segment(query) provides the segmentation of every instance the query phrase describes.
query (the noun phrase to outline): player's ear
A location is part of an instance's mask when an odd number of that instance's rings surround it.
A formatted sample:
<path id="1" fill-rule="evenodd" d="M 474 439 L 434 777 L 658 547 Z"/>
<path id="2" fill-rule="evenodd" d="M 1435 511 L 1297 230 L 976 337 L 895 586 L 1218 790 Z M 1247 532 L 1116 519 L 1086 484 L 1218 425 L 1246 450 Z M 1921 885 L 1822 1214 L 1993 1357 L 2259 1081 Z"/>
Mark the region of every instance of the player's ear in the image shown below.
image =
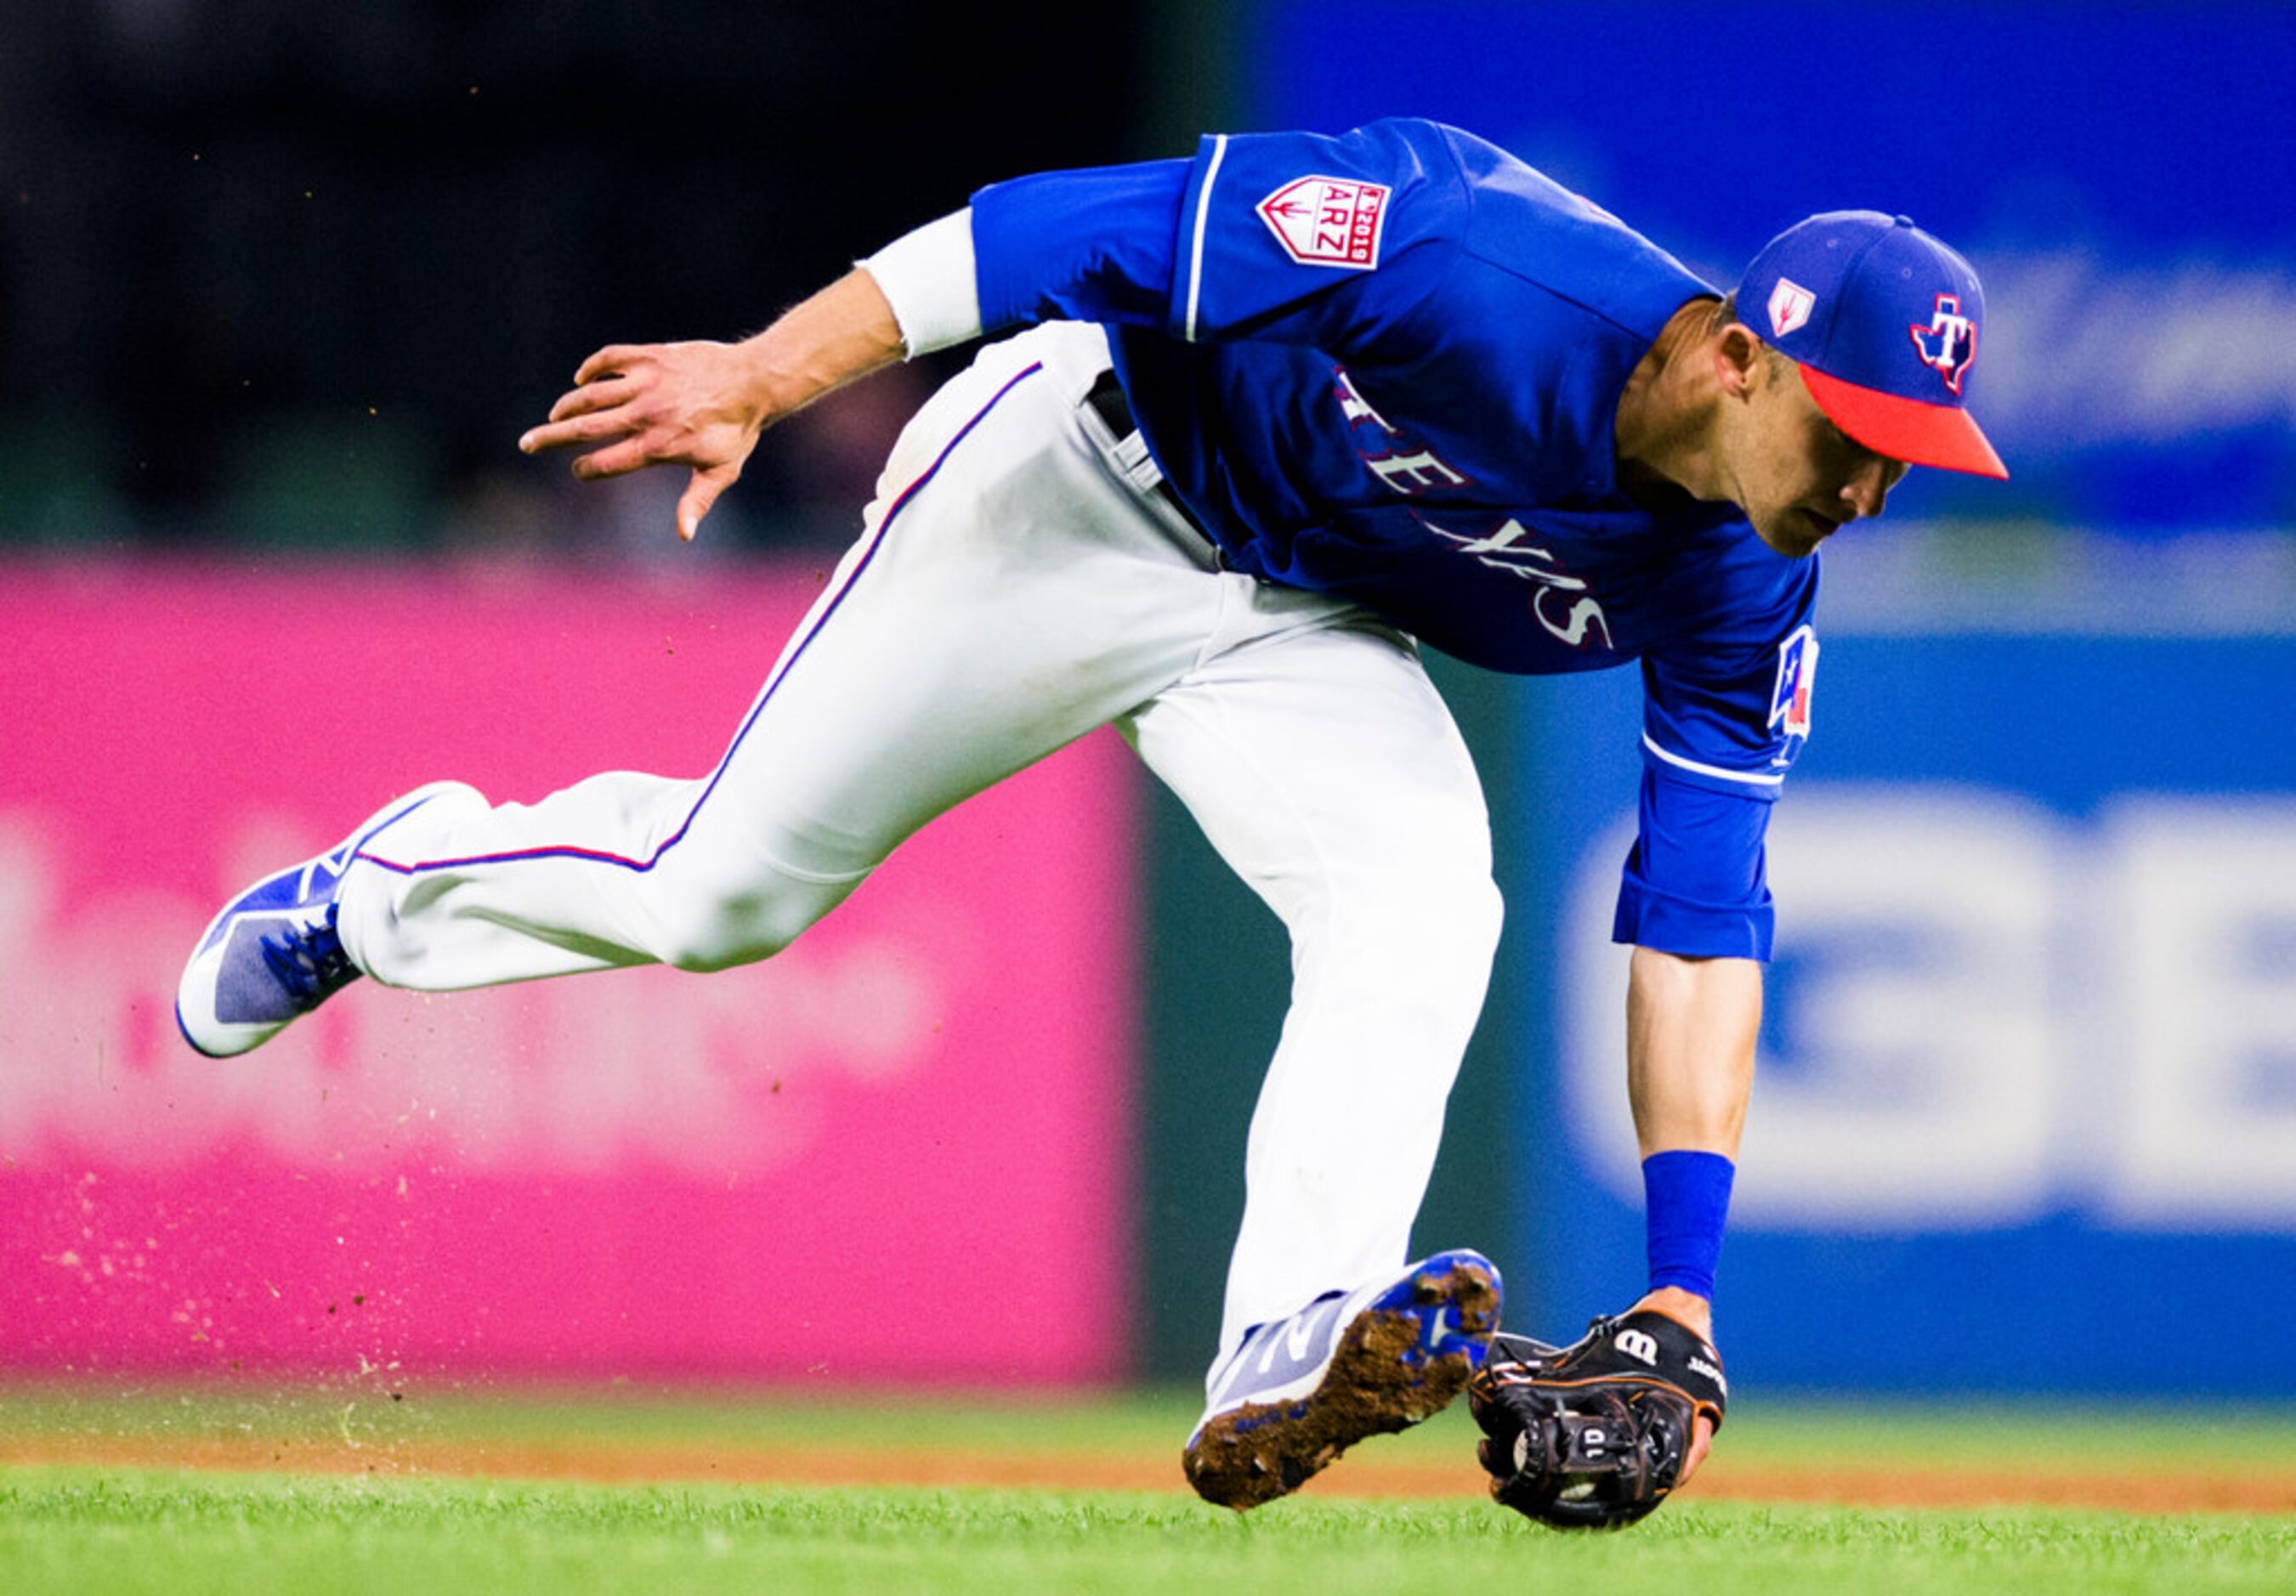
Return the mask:
<path id="1" fill-rule="evenodd" d="M 1760 385 L 1765 375 L 1767 349 L 1757 335 L 1742 323 L 1732 322 L 1718 331 L 1712 355 L 1716 380 L 1726 397 L 1742 400 L 1750 397 Z"/>

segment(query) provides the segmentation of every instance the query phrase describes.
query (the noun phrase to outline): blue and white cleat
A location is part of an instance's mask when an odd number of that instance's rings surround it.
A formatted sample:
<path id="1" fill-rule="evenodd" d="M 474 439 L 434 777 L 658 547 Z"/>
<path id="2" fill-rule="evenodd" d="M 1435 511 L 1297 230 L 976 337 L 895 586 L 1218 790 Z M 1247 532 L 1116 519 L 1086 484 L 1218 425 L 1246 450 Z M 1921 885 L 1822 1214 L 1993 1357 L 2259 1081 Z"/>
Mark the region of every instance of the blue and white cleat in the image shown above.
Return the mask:
<path id="1" fill-rule="evenodd" d="M 1289 1494 L 1338 1457 L 1345 1448 L 1371 1435 L 1400 1431 L 1439 1412 L 1462 1390 L 1483 1358 L 1499 1320 L 1503 1287 L 1497 1268 L 1476 1251 L 1459 1249 L 1437 1254 L 1386 1280 L 1349 1293 L 1328 1292 L 1290 1317 L 1253 1327 L 1210 1380 L 1210 1401 L 1184 1453 L 1184 1470 L 1200 1496 L 1241 1511 Z"/>
<path id="2" fill-rule="evenodd" d="M 360 850 L 383 830 L 444 792 L 476 792 L 459 782 L 441 782 L 406 793 L 372 816 L 335 849 L 258 882 L 234 898 L 209 924 L 184 971 L 176 1002 L 177 1026 L 190 1046 L 210 1057 L 231 1057 L 254 1049 L 359 976 L 336 934 L 337 897 L 343 877 Z"/>

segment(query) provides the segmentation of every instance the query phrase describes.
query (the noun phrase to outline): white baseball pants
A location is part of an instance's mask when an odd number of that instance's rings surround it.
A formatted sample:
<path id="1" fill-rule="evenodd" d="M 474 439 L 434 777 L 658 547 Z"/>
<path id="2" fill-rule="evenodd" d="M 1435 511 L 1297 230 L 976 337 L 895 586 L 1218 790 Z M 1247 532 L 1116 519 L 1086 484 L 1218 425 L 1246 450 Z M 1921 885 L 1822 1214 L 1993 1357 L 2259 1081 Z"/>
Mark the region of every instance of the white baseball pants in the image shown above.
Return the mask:
<path id="1" fill-rule="evenodd" d="M 901 840 L 935 815 L 1099 725 L 1113 722 L 1290 929 L 1292 1003 L 1250 1129 L 1245 1215 L 1230 1269 L 1220 1348 L 1315 1297 L 1399 1270 L 1438 1147 L 1444 1103 L 1482 1002 L 1500 917 L 1482 793 L 1463 742 L 1408 640 L 1349 604 L 1218 570 L 1200 534 L 1119 474 L 1106 426 L 1081 401 L 1109 358 L 1100 329 L 1056 323 L 991 347 L 920 410 L 896 446 L 859 539 L 782 654 L 717 770 L 700 781 L 609 773 L 525 806 L 444 797 L 394 827 L 351 872 L 341 892 L 340 935 L 357 966 L 390 985 L 440 991 L 654 962 L 707 970 L 769 957 L 840 902 Z"/>

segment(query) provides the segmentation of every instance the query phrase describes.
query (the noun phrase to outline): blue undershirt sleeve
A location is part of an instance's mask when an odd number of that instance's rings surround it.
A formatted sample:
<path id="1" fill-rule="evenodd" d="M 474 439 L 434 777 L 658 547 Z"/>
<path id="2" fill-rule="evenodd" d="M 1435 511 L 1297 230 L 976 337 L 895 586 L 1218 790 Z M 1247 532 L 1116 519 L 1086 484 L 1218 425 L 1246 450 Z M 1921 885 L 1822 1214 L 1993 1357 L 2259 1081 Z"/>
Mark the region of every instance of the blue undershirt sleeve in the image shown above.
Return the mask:
<path id="1" fill-rule="evenodd" d="M 1766 878 L 1765 836 L 1772 802 L 1669 779 L 1646 767 L 1641 783 L 1638 836 L 1625 864 L 1612 933 L 1614 940 L 1691 957 L 1739 957 L 1767 962 L 1772 951 L 1775 915 Z"/>

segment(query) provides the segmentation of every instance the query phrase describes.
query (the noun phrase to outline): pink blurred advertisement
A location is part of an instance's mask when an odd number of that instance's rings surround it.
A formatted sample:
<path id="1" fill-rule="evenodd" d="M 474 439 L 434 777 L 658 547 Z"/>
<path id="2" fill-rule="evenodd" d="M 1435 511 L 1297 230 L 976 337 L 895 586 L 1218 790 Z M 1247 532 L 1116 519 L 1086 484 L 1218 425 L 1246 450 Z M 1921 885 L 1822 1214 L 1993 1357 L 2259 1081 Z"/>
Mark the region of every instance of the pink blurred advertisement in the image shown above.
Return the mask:
<path id="1" fill-rule="evenodd" d="M 213 1062 L 182 1044 L 171 1017 L 179 965 L 225 893 L 325 846 L 390 794 L 445 774 L 523 800 L 608 767 L 693 774 L 709 769 L 822 577 L 811 567 L 587 577 L 283 565 L 143 569 L 0 565 L 0 1366 L 16 1370 L 750 1377 L 844 1385 L 890 1373 L 955 1383 L 1072 1384 L 1120 1376 L 1128 1344 L 1133 768 L 1122 745 L 1103 732 L 928 826 L 832 916 L 771 962 L 707 977 L 649 968 L 445 997 L 358 985 L 258 1052 Z"/>

